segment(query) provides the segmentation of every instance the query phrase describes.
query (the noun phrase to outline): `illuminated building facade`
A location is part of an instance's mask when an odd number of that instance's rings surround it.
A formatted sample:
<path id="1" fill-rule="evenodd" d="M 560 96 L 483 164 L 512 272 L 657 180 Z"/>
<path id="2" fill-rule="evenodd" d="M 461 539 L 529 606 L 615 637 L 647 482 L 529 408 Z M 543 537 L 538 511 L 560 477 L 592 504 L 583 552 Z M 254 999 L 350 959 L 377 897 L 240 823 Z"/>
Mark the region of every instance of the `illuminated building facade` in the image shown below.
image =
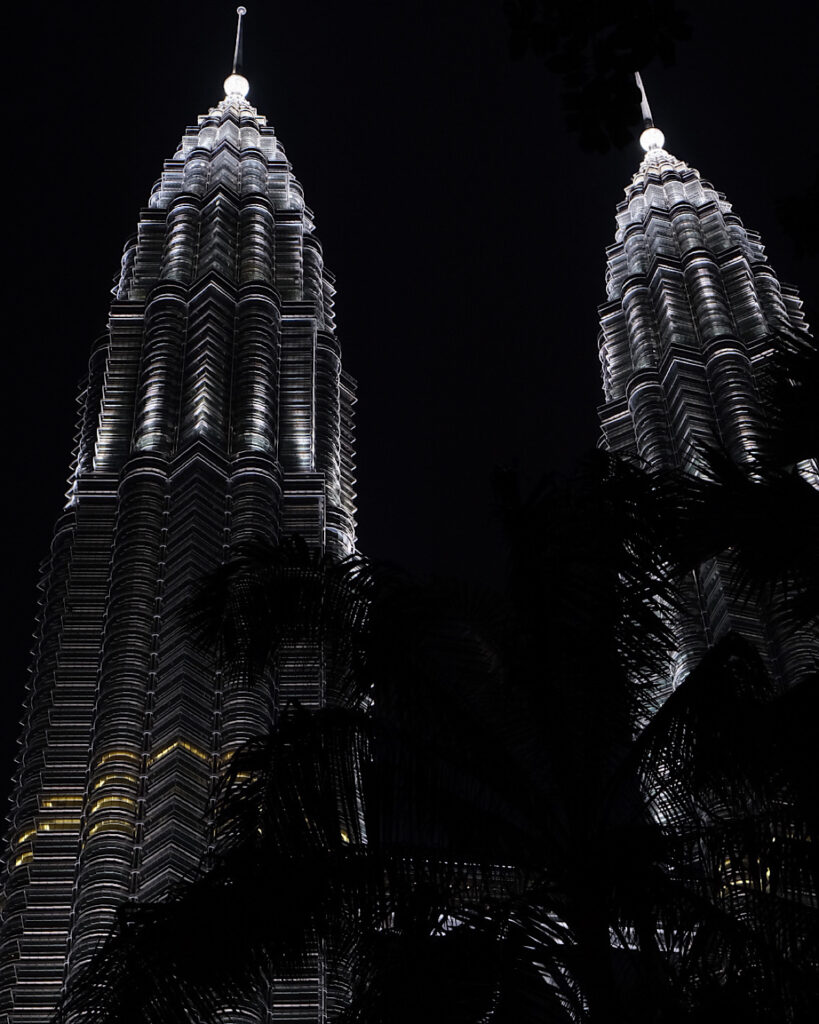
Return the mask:
<path id="1" fill-rule="evenodd" d="M 663 135 L 654 125 L 643 93 L 643 112 L 647 126 L 640 140 L 646 155 L 617 209 L 616 243 L 607 250 L 607 301 L 600 309 L 599 345 L 605 402 L 601 409 L 602 445 L 612 451 L 637 456 L 651 470 L 681 467 L 697 473 L 698 453 L 720 445 L 735 463 L 748 465 L 763 448 L 768 427 L 760 387 L 780 329 L 806 330 L 797 290 L 781 284 L 766 258 L 759 236 L 745 228 L 726 200 L 694 170 L 665 150 Z M 699 660 L 707 646 L 731 629 L 743 634 L 756 645 L 782 683 L 793 680 L 819 661 L 816 642 L 808 637 L 786 639 L 775 621 L 749 601 L 736 599 L 731 567 L 718 559 L 703 563 L 682 596 L 689 609 L 677 621 L 678 654 L 672 682 L 676 685 Z M 815 465 L 804 469 L 819 486 Z"/>
<path id="2" fill-rule="evenodd" d="M 94 345 L 80 397 L 77 441 L 66 506 L 58 520 L 44 572 L 36 649 L 11 814 L 0 952 L 0 1019 L 13 1024 L 47 1024 L 66 978 L 108 934 L 123 900 L 156 898 L 195 871 L 207 849 L 209 809 L 221 767 L 232 750 L 270 725 L 273 700 L 316 706 L 322 702 L 319 661 L 304 655 L 281 667 L 276 695 L 222 686 L 216 668 L 191 639 L 185 608 L 196 582 L 240 544 L 298 534 L 328 554 L 347 555 L 355 546 L 352 414 L 354 383 L 342 371 L 333 313 L 334 278 L 326 269 L 310 212 L 274 131 L 247 101 L 247 80 L 235 73 L 225 81 L 225 98 L 186 133 L 155 187 L 124 252 L 106 334 Z M 319 1020 L 323 993 L 316 979 L 278 986 L 284 1003 L 269 1020 Z"/>

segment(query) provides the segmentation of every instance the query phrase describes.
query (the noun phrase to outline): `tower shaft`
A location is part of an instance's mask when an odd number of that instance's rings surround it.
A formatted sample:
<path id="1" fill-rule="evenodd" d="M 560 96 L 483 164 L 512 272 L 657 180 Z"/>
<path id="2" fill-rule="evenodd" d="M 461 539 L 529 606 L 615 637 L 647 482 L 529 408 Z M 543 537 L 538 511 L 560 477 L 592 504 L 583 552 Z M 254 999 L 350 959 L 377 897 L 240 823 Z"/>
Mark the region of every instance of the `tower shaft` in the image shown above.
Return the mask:
<path id="1" fill-rule="evenodd" d="M 13 1024 L 47 1024 L 68 973 L 83 965 L 112 929 L 117 907 L 126 900 L 159 898 L 196 871 L 207 850 L 211 803 L 222 766 L 242 741 L 269 728 L 276 706 L 295 701 L 317 708 L 324 700 L 320 662 L 304 651 L 285 666 L 269 692 L 225 687 L 213 659 L 193 642 L 187 618 L 189 602 L 199 581 L 243 545 L 300 534 L 316 549 L 341 557 L 355 550 L 352 410 L 356 385 L 342 370 L 333 309 L 334 286 L 299 185 L 273 130 L 245 99 L 233 74 L 226 98 L 189 130 L 164 169 L 124 253 L 106 333 L 94 346 L 81 392 L 77 442 L 67 498 L 42 575 L 39 626 L 11 818 L 0 951 L 0 1012 Z M 292 985 L 292 1005 L 270 1019 L 319 1019 L 323 996 L 318 978 Z"/>

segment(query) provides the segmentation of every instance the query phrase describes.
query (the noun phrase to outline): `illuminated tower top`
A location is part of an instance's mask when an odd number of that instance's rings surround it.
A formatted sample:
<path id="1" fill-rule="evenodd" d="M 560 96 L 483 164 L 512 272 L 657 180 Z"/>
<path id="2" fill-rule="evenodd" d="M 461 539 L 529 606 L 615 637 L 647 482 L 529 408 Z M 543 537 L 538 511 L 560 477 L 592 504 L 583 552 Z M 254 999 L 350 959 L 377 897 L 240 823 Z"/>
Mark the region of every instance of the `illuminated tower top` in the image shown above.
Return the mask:
<path id="1" fill-rule="evenodd" d="M 721 448 L 736 465 L 753 468 L 766 446 L 770 428 L 764 401 L 765 383 L 781 334 L 806 328 L 797 291 L 779 282 L 757 233 L 746 229 L 724 196 L 691 167 L 664 149 L 665 137 L 655 125 L 639 75 L 644 126 L 640 141 L 645 155 L 617 207 L 615 240 L 607 250 L 606 303 L 600 307 L 599 350 L 605 399 L 600 411 L 603 447 L 635 458 L 651 470 L 685 469 L 700 473 L 705 451 Z M 707 646 L 731 629 L 753 641 L 783 682 L 798 679 L 815 655 L 809 644 L 790 642 L 779 623 L 781 616 L 753 608 L 737 594 L 733 575 L 717 558 L 701 566 L 681 593 L 687 611 L 677 621 L 678 655 L 674 675 L 677 682 L 697 663 Z"/>
<path id="2" fill-rule="evenodd" d="M 804 329 L 804 319 L 797 290 L 781 284 L 768 261 L 758 234 L 746 229 L 724 196 L 692 168 L 666 150 L 663 133 L 655 126 L 639 75 L 644 126 L 640 141 L 645 154 L 617 209 L 615 243 L 607 249 L 607 302 L 600 310 L 601 333 L 599 339 L 605 401 L 601 414 L 606 445 L 617 450 L 628 449 L 654 467 L 691 463 L 698 449 L 721 443 L 740 463 L 754 457 L 768 428 L 760 402 L 758 376 L 770 358 L 774 338 L 781 328 Z"/>

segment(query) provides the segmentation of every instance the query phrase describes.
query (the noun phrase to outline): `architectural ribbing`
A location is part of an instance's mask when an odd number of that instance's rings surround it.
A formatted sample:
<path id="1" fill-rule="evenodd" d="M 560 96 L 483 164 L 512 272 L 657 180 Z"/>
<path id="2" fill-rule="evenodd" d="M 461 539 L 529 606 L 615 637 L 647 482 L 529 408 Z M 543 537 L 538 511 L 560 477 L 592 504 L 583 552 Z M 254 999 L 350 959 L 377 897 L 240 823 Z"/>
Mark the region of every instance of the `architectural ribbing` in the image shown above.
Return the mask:
<path id="1" fill-rule="evenodd" d="M 178 151 L 168 160 L 124 252 L 106 334 L 94 345 L 81 395 L 77 442 L 67 498 L 44 569 L 36 648 L 11 815 L 0 948 L 0 1017 L 14 1024 L 47 1024 L 69 972 L 84 964 L 111 929 L 116 909 L 124 900 L 157 898 L 194 873 L 207 850 L 210 804 L 223 764 L 245 739 L 268 728 L 275 705 L 295 700 L 314 708 L 323 701 L 320 665 L 304 653 L 285 666 L 274 694 L 223 686 L 217 667 L 192 639 L 185 612 L 196 583 L 240 545 L 298 534 L 320 549 L 341 557 L 355 550 L 353 382 L 342 370 L 333 312 L 334 285 L 299 185 L 272 128 L 246 100 L 246 80 L 235 74 L 226 82 L 226 98 L 185 133 Z M 287 985 L 269 1020 L 319 1020 L 324 996 L 318 976 Z"/>

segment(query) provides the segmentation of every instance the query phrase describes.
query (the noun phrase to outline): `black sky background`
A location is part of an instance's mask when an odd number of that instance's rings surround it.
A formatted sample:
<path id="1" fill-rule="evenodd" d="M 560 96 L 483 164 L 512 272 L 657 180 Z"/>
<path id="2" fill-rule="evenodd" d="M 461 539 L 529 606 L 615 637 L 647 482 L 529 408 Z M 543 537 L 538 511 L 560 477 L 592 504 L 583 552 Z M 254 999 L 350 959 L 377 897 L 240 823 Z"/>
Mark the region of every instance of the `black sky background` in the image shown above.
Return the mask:
<path id="1" fill-rule="evenodd" d="M 596 407 L 600 399 L 596 307 L 604 298 L 604 248 L 614 240 L 614 208 L 642 155 L 636 144 L 604 155 L 584 153 L 567 129 L 560 105 L 560 82 L 534 58 L 511 60 L 501 1 L 250 2 L 246 23 L 245 67 L 253 102 L 277 130 L 316 218 L 326 260 L 338 278 L 337 314 L 346 368 L 358 379 L 358 487 L 361 550 L 421 571 L 498 580 L 503 554 L 489 486 L 493 466 L 515 464 L 532 480 L 549 470 L 567 471 L 597 439 Z M 63 499 L 75 421 L 75 393 L 93 339 L 103 331 L 121 251 L 165 159 L 171 156 L 185 127 L 220 99 L 232 51 L 235 3 L 151 0 L 140 3 L 31 3 L 6 24 L 4 246 L 6 258 L 4 422 L 6 655 L 0 726 L 0 788 L 10 774 L 36 606 L 36 577 Z M 681 4 L 692 30 L 671 68 L 656 62 L 643 71 L 653 111 L 670 149 L 726 193 L 746 225 L 761 232 L 779 277 L 799 285 L 814 322 L 817 258 L 800 257 L 777 215 L 777 199 L 803 191 L 817 170 L 815 32 L 813 5 L 789 1 L 757 9 L 731 2 Z"/>

